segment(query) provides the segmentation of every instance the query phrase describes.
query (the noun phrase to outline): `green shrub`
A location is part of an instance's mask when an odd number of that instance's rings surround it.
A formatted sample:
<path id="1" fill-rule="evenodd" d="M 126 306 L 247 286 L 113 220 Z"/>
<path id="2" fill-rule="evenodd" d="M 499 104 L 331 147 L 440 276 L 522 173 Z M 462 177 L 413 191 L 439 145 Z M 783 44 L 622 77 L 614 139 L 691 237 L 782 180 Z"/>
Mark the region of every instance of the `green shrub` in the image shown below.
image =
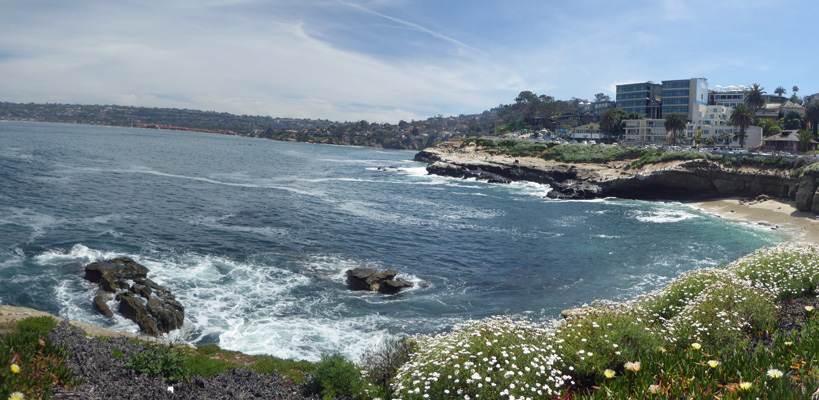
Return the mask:
<path id="1" fill-rule="evenodd" d="M 218 353 L 222 351 L 222 349 L 216 344 L 207 344 L 203 345 L 199 345 L 196 349 L 199 354 L 209 355 L 213 355 Z"/>
<path id="2" fill-rule="evenodd" d="M 360 371 L 352 362 L 337 353 L 332 355 L 322 355 L 313 379 L 313 383 L 320 392 L 325 400 L 331 399 L 341 396 L 356 397 L 360 395 L 364 389 L 364 386 Z"/>
<path id="3" fill-rule="evenodd" d="M 31 333 L 40 336 L 45 336 L 58 324 L 51 316 L 43 316 L 41 317 L 32 317 L 24 319 L 18 322 L 17 326 L 17 330 L 22 333 Z"/>
<path id="4" fill-rule="evenodd" d="M 125 356 L 122 350 L 118 348 L 114 348 L 111 353 L 111 357 L 114 358 L 124 358 Z"/>
<path id="5" fill-rule="evenodd" d="M 188 356 L 170 346 L 168 347 L 149 344 L 145 344 L 142 352 L 135 353 L 131 354 L 131 358 L 126 363 L 126 369 L 134 370 L 146 375 L 151 378 L 161 376 L 166 379 L 169 383 L 184 382 L 189 381 L 190 373 L 187 361 Z"/>
<path id="6" fill-rule="evenodd" d="M 638 158 L 642 156 L 647 150 L 636 147 L 606 146 L 600 145 L 576 144 L 560 144 L 549 149 L 549 151 L 543 155 L 543 158 L 564 162 L 581 163 L 603 163 L 622 160 Z"/>
<path id="7" fill-rule="evenodd" d="M 363 356 L 361 362 L 361 367 L 366 377 L 370 380 L 388 391 L 390 382 L 396 375 L 398 370 L 409 358 L 410 346 L 410 342 L 406 339 L 391 339 L 387 340 L 380 345 L 378 349 L 366 352 Z"/>

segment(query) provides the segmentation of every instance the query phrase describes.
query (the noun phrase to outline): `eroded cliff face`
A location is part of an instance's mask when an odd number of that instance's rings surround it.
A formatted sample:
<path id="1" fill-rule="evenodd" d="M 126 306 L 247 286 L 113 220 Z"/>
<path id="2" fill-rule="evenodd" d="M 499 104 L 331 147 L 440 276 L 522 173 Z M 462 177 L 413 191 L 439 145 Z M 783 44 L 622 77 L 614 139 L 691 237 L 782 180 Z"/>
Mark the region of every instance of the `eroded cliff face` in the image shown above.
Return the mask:
<path id="1" fill-rule="evenodd" d="M 512 157 L 484 151 L 473 144 L 465 145 L 451 142 L 419 152 L 414 160 L 428 163 L 428 173 L 456 177 L 475 176 L 478 170 L 513 180 L 522 180 L 548 184 L 553 188 L 550 197 L 580 199 L 611 197 L 635 199 L 649 199 L 700 200 L 724 197 L 752 197 L 763 195 L 794 200 L 799 210 L 819 213 L 819 175 L 799 176 L 799 171 L 793 170 L 750 168 L 730 168 L 712 161 L 702 160 L 677 161 L 648 165 L 639 169 L 628 168 L 628 162 L 622 161 L 603 164 L 576 164 L 559 162 L 530 157 Z"/>

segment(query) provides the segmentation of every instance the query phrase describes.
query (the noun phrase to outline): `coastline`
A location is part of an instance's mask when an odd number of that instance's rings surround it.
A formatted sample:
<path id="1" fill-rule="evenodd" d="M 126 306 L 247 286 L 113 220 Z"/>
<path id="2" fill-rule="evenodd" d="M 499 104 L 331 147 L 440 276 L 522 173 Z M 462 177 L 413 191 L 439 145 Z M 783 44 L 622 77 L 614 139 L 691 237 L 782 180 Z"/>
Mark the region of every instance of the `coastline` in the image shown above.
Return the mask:
<path id="1" fill-rule="evenodd" d="M 777 199 L 762 199 L 749 201 L 738 197 L 725 198 L 688 203 L 692 206 L 703 211 L 726 219 L 763 224 L 780 230 L 793 241 L 803 241 L 813 243 L 819 243 L 819 217 L 814 213 L 796 210 L 795 201 L 788 201 Z"/>

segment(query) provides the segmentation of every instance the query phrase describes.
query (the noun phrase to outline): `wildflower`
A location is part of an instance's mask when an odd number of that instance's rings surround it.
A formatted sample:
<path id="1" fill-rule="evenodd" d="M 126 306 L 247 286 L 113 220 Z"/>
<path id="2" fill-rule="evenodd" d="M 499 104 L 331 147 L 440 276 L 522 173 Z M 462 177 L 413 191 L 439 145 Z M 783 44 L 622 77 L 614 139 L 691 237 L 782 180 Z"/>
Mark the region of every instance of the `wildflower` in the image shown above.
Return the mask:
<path id="1" fill-rule="evenodd" d="M 660 386 L 656 384 L 651 384 L 648 389 L 650 393 L 655 394 L 659 392 L 661 388 Z"/>
<path id="2" fill-rule="evenodd" d="M 691 344 L 691 347 L 695 350 L 700 350 L 701 348 L 701 344 L 696 342 L 695 342 Z"/>
<path id="3" fill-rule="evenodd" d="M 40 339 L 39 338 L 38 343 L 41 346 L 45 346 L 45 344 L 44 340 Z"/>
<path id="4" fill-rule="evenodd" d="M 770 369 L 767 371 L 767 375 L 771 378 L 777 379 L 781 377 L 783 374 L 783 372 L 777 369 Z"/>
<path id="5" fill-rule="evenodd" d="M 720 362 L 716 360 L 709 360 L 707 363 L 711 368 L 715 368 L 719 366 L 720 364 Z"/>
<path id="6" fill-rule="evenodd" d="M 793 342 L 791 341 L 787 341 L 783 343 L 786 345 L 784 346 L 792 346 L 793 344 Z"/>
<path id="7" fill-rule="evenodd" d="M 805 311 L 810 312 L 814 311 L 814 307 L 809 305 L 804 307 Z"/>
<path id="8" fill-rule="evenodd" d="M 739 384 L 739 388 L 744 391 L 748 390 L 752 387 L 752 383 L 750 382 L 742 382 Z"/>
<path id="9" fill-rule="evenodd" d="M 9 396 L 8 400 L 24 400 L 25 397 L 24 396 L 21 392 L 14 392 Z"/>
<path id="10" fill-rule="evenodd" d="M 20 367 L 16 364 L 11 364 L 10 368 L 12 373 L 15 374 L 21 373 L 20 372 Z"/>
<path id="11" fill-rule="evenodd" d="M 606 369 L 604 372 L 604 376 L 609 379 L 614 377 L 616 372 L 610 369 Z"/>
<path id="12" fill-rule="evenodd" d="M 174 387 L 172 386 L 168 386 L 167 388 L 167 392 L 171 393 L 172 395 L 174 392 Z"/>
<path id="13" fill-rule="evenodd" d="M 627 370 L 631 371 L 636 372 L 640 371 L 641 367 L 641 363 L 638 361 L 634 362 L 626 362 L 624 366 Z"/>

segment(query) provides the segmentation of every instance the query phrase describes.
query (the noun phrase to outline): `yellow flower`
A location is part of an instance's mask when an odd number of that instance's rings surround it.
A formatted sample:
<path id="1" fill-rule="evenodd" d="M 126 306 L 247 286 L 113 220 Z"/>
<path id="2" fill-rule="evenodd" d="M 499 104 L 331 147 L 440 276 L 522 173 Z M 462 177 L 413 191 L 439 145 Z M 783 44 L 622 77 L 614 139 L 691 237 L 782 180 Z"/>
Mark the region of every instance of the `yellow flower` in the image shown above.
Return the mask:
<path id="1" fill-rule="evenodd" d="M 11 364 L 10 368 L 12 373 L 16 374 L 20 373 L 20 368 L 19 366 L 15 364 Z"/>
<path id="2" fill-rule="evenodd" d="M 701 349 L 701 344 L 695 342 L 691 344 L 691 346 L 694 350 L 698 350 Z"/>
<path id="3" fill-rule="evenodd" d="M 750 382 L 742 382 L 739 384 L 739 388 L 744 391 L 748 390 L 752 387 L 752 383 Z"/>
<path id="4" fill-rule="evenodd" d="M 777 379 L 778 378 L 782 377 L 783 373 L 783 372 L 777 369 L 770 369 L 767 371 L 767 375 L 771 378 Z"/>
<path id="5" fill-rule="evenodd" d="M 24 400 L 25 397 L 24 396 L 21 392 L 14 392 L 9 396 L 8 400 Z"/>
<path id="6" fill-rule="evenodd" d="M 786 345 L 784 346 L 792 346 L 793 344 L 793 342 L 791 341 L 787 341 L 783 343 Z"/>
<path id="7" fill-rule="evenodd" d="M 610 369 L 606 369 L 604 372 L 604 376 L 609 379 L 614 377 L 616 372 Z"/>
<path id="8" fill-rule="evenodd" d="M 807 312 L 811 312 L 814 311 L 814 307 L 812 306 L 805 306 L 804 308 Z"/>
<path id="9" fill-rule="evenodd" d="M 711 368 L 715 368 L 719 366 L 720 364 L 720 362 L 716 360 L 709 360 L 707 363 Z"/>

